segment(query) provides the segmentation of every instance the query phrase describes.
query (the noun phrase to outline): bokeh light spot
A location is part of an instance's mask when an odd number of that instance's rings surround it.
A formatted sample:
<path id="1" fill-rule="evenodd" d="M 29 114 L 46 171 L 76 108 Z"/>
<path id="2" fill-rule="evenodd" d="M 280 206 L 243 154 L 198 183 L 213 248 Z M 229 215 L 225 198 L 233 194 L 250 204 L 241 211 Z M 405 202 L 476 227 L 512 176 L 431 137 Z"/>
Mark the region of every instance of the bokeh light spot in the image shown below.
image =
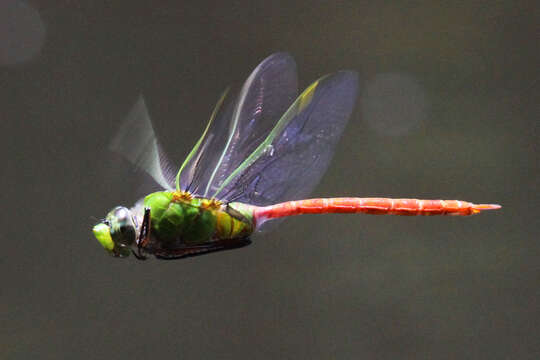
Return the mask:
<path id="1" fill-rule="evenodd" d="M 2 0 L 0 3 L 0 65 L 11 65 L 28 61 L 38 54 L 43 45 L 45 37 L 45 26 L 38 11 L 25 2 L 20 0 Z"/>

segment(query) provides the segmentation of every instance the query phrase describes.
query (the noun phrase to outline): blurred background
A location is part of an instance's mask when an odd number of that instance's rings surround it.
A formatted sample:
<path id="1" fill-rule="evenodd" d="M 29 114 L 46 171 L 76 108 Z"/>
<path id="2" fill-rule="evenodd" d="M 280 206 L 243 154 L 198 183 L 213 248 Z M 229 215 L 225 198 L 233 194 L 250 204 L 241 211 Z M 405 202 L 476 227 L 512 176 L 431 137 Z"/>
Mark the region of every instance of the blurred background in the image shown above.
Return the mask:
<path id="1" fill-rule="evenodd" d="M 0 109 L 2 216 L 2 277 L 0 358 L 5 359 L 107 359 L 181 358 L 186 359 L 538 359 L 540 322 L 539 161 L 538 2 L 528 1 L 467 2 L 253 1 L 118 1 L 110 2 L 1 0 L 0 7 Z M 257 234 L 248 248 L 178 261 L 111 259 L 92 237 L 91 226 L 117 204 L 132 205 L 142 193 L 140 174 L 108 153 L 107 145 L 140 93 L 144 94 L 158 136 L 170 157 L 179 164 L 201 133 L 220 94 L 229 84 L 242 82 L 262 59 L 276 51 L 289 51 L 297 61 L 301 88 L 323 74 L 341 69 L 355 69 L 360 73 L 361 89 L 355 109 L 331 165 L 313 196 L 382 196 L 457 199 L 504 205 L 502 210 L 468 218 L 347 215 L 306 216 L 289 219 L 271 233 Z"/>

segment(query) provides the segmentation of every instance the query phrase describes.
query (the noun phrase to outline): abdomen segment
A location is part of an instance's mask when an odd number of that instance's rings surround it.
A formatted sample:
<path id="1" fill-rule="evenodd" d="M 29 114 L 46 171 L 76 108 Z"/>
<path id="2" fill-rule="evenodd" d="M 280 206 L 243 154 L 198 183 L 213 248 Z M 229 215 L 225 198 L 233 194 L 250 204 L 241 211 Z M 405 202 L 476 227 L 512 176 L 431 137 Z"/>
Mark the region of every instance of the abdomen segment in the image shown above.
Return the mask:
<path id="1" fill-rule="evenodd" d="M 325 198 L 291 201 L 263 207 L 258 207 L 254 209 L 254 217 L 258 225 L 269 219 L 305 214 L 342 213 L 363 213 L 381 215 L 456 215 L 463 216 L 477 214 L 484 210 L 493 210 L 498 209 L 502 206 L 495 204 L 474 204 L 469 202 L 456 200 L 430 200 L 408 199 L 374 198 Z"/>

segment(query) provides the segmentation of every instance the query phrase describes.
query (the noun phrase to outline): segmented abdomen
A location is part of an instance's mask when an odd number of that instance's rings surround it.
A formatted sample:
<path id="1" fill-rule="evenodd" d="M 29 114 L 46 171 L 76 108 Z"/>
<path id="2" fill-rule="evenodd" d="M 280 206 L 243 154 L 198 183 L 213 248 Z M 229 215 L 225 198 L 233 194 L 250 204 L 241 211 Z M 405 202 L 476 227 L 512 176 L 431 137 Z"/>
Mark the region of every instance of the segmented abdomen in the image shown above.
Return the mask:
<path id="1" fill-rule="evenodd" d="M 498 209 L 501 206 L 493 204 L 474 204 L 469 202 L 456 200 L 430 200 L 408 199 L 374 198 L 320 198 L 285 202 L 269 206 L 256 208 L 254 214 L 258 224 L 268 219 L 305 214 L 338 213 L 356 213 L 402 215 L 458 215 L 463 216 L 476 214 L 484 210 Z"/>

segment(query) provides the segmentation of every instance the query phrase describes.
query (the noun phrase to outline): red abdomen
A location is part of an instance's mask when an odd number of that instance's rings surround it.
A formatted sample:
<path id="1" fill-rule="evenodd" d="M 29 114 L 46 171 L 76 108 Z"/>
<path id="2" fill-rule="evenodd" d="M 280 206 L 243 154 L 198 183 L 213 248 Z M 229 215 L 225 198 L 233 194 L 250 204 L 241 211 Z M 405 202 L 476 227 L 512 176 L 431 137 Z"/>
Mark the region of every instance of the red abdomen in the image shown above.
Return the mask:
<path id="1" fill-rule="evenodd" d="M 255 218 L 259 224 L 269 219 L 304 214 L 341 213 L 362 213 L 382 215 L 388 214 L 393 215 L 454 215 L 463 216 L 476 214 L 484 210 L 500 209 L 500 205 L 492 204 L 475 204 L 468 202 L 456 200 L 430 200 L 408 199 L 374 198 L 350 198 L 325 198 L 291 201 L 263 207 L 259 207 L 254 210 Z"/>

